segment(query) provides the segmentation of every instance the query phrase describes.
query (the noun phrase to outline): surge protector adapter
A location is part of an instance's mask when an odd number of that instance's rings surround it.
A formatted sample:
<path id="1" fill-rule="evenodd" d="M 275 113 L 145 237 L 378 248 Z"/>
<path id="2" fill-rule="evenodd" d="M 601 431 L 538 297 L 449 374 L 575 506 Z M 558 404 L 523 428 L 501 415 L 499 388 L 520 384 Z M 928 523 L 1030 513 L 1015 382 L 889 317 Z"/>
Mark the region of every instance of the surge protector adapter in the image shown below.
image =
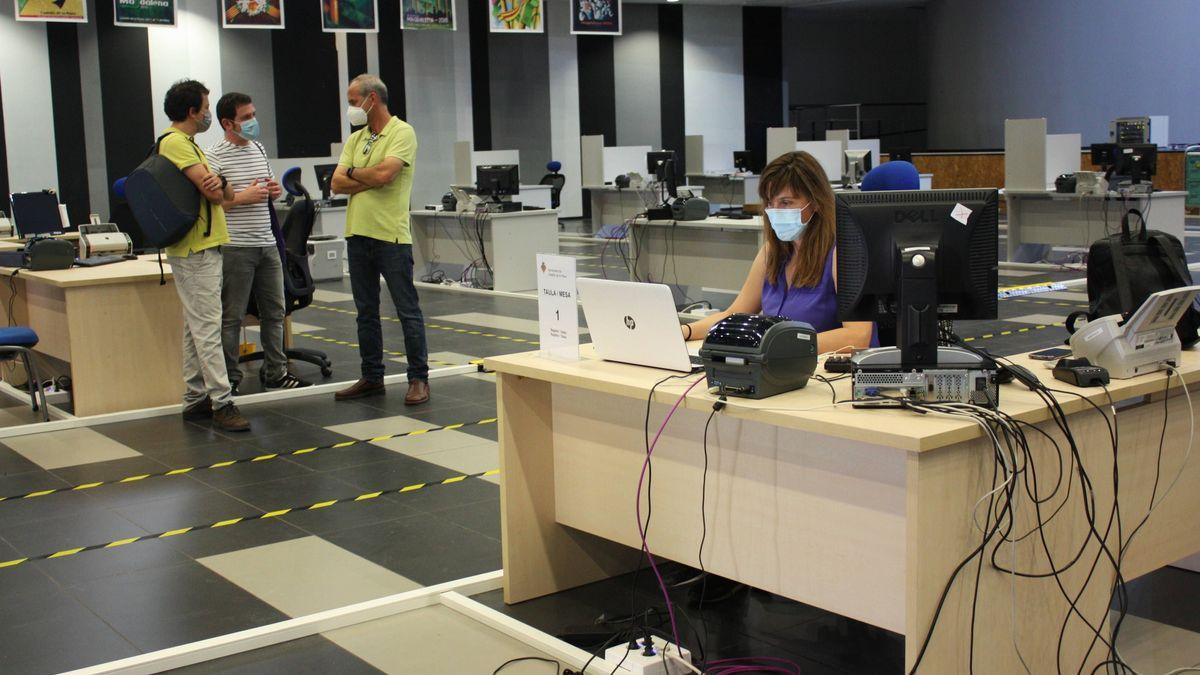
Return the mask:
<path id="1" fill-rule="evenodd" d="M 691 656 L 689 650 L 683 649 L 681 656 L 675 644 L 667 642 L 656 636 L 651 636 L 651 650 L 654 655 L 645 655 L 644 638 L 638 639 L 638 647 L 635 651 L 628 649 L 628 643 L 621 644 L 605 650 L 604 659 L 613 664 L 622 663 L 615 672 L 621 675 L 684 675 L 692 672 L 677 661 L 667 657 L 665 661 L 661 650 L 668 649 L 670 656 L 679 656 L 690 662 Z"/>

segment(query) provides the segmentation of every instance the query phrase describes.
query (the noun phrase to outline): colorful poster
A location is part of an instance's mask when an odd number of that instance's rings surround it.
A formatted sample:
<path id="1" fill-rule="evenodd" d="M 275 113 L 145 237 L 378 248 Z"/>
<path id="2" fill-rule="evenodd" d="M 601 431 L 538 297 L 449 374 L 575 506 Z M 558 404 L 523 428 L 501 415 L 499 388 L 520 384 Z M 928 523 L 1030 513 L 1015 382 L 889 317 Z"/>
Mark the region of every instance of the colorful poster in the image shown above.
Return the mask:
<path id="1" fill-rule="evenodd" d="M 355 32 L 359 33 L 378 32 L 378 13 L 377 0 L 321 0 L 322 12 L 322 27 L 324 32 Z M 386 0 L 392 2 L 396 0 Z"/>
<path id="2" fill-rule="evenodd" d="M 138 27 L 155 26 L 175 26 L 175 0 L 114 0 L 114 24 L 118 26 Z"/>
<path id="3" fill-rule="evenodd" d="M 87 13 L 86 0 L 15 0 L 15 18 L 19 21 L 69 22 L 87 23 Z"/>
<path id="4" fill-rule="evenodd" d="M 540 33 L 544 32 L 543 11 L 543 0 L 489 0 L 491 8 L 490 17 L 490 32 L 531 32 Z"/>
<path id="5" fill-rule="evenodd" d="M 621 0 L 571 0 L 572 19 L 571 34 L 596 35 L 621 35 L 622 31 L 621 14 Z"/>
<path id="6" fill-rule="evenodd" d="M 454 0 L 402 0 L 401 28 L 408 30 L 456 30 Z"/>
<path id="7" fill-rule="evenodd" d="M 277 29 L 283 29 L 285 25 L 283 11 L 283 0 L 223 0 L 222 24 L 224 28 Z"/>

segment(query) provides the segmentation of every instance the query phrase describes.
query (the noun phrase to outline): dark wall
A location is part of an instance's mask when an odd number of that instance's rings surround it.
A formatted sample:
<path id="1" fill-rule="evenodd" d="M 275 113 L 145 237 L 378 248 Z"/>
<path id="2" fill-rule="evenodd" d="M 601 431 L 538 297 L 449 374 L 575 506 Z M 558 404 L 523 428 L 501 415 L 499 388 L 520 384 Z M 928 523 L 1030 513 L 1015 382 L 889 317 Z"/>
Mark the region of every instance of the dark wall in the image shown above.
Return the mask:
<path id="1" fill-rule="evenodd" d="M 685 144 L 684 82 L 683 69 L 683 11 L 680 5 L 664 5 L 659 7 L 659 48 L 660 66 L 662 141 L 663 149 L 675 151 L 680 172 L 686 165 L 684 154 Z"/>
<path id="2" fill-rule="evenodd" d="M 613 36 L 580 36 L 577 40 L 578 69 L 580 85 L 579 89 L 580 123 L 581 135 L 603 135 L 605 146 L 617 145 L 616 87 Z"/>
<path id="3" fill-rule="evenodd" d="M 275 108 L 282 113 L 275 119 L 279 157 L 323 157 L 328 154 L 330 144 L 340 142 L 344 134 L 341 128 L 341 107 L 345 105 L 345 93 L 339 90 L 338 63 L 334 35 L 322 32 L 319 2 L 289 2 L 286 9 L 287 31 L 272 31 L 272 50 L 275 73 Z"/>
<path id="4" fill-rule="evenodd" d="M 116 195 L 111 195 L 111 185 L 118 178 L 125 176 L 143 161 L 159 130 L 154 129 L 153 110 L 161 109 L 162 101 L 152 101 L 147 30 L 123 28 L 113 26 L 113 3 L 97 2 L 95 8 L 101 91 L 101 104 L 104 122 L 105 158 L 110 200 L 114 200 Z"/>
<path id="5" fill-rule="evenodd" d="M 60 201 L 66 204 L 71 223 L 87 223 L 90 205 L 79 54 L 79 46 L 76 26 L 64 23 L 49 23 L 46 27 L 50 66 L 56 157 Z"/>
<path id="6" fill-rule="evenodd" d="M 782 76 L 783 74 L 782 23 L 783 9 L 773 7 L 748 7 L 743 7 L 743 55 L 745 116 L 746 134 L 745 147 L 752 155 L 751 167 L 757 172 L 766 164 L 766 128 L 785 126 Z"/>

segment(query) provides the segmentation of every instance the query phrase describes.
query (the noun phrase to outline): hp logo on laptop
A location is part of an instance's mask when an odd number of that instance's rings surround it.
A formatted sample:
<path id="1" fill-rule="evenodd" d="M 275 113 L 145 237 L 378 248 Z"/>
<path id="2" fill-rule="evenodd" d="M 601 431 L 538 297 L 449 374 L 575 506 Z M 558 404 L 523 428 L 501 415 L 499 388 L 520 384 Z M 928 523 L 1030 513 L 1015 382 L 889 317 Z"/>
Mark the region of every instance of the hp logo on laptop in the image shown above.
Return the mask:
<path id="1" fill-rule="evenodd" d="M 624 323 L 628 330 L 633 330 L 636 328 L 636 323 L 633 317 L 628 315 L 624 317 Z"/>

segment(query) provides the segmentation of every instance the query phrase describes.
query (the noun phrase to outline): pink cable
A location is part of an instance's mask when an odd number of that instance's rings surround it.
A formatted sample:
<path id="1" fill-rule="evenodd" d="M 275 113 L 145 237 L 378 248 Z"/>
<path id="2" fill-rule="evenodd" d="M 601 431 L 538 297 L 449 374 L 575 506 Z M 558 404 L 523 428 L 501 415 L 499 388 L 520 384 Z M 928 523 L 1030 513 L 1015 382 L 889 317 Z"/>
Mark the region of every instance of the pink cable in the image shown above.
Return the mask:
<path id="1" fill-rule="evenodd" d="M 638 483 L 635 503 L 638 528 L 642 543 L 642 547 L 660 587 L 668 612 L 675 644 L 677 648 L 681 645 L 678 634 L 673 607 L 665 584 L 648 547 L 647 534 L 643 528 L 640 501 L 641 491 L 654 449 L 669 421 L 686 397 L 706 377 L 701 377 L 691 384 L 680 396 L 666 416 L 648 449 Z"/>

